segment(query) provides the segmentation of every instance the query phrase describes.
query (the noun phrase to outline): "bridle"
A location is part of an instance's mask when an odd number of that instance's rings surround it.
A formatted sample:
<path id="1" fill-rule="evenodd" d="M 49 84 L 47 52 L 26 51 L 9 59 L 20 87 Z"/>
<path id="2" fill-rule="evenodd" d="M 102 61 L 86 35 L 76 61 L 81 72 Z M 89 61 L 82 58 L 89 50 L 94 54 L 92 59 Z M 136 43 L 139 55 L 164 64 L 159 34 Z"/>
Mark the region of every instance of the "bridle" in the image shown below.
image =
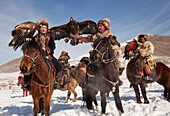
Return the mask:
<path id="1" fill-rule="evenodd" d="M 49 87 L 50 89 L 50 87 L 53 83 L 50 84 L 49 82 L 49 85 L 42 85 L 45 84 L 47 84 L 49 81 L 51 77 L 50 74 L 51 71 L 52 73 L 52 68 L 49 69 L 49 78 L 46 82 L 42 80 L 41 78 L 36 71 L 36 66 L 40 65 L 42 62 L 38 63 L 35 63 L 35 61 L 40 55 L 40 53 L 38 54 L 34 57 L 32 57 L 28 55 L 24 54 L 24 57 L 22 58 L 26 57 L 32 60 L 32 66 L 31 64 L 32 71 L 30 73 L 34 72 L 38 78 L 40 81 L 41 79 L 41 82 L 44 84 L 39 84 L 39 83 L 32 81 L 34 84 L 39 85 L 40 88 L 40 86 L 45 87 Z M 48 65 L 50 65 L 48 61 L 47 64 Z"/>
<path id="2" fill-rule="evenodd" d="M 108 52 L 109 48 L 108 46 L 107 46 L 105 51 L 102 53 L 98 50 L 99 45 L 101 44 L 103 40 L 101 40 L 97 45 L 94 50 L 94 51 L 98 52 L 101 56 L 101 62 L 102 62 L 106 64 L 112 62 L 114 62 L 116 59 L 118 54 L 114 57 L 112 58 L 104 59 L 104 55 Z"/>
<path id="3" fill-rule="evenodd" d="M 103 60 L 104 56 L 108 51 L 109 48 L 107 47 L 105 51 L 102 53 L 98 50 L 99 45 L 101 44 L 103 40 L 101 40 L 97 45 L 94 50 L 94 51 L 98 52 L 101 56 L 102 57 L 101 60 Z"/>

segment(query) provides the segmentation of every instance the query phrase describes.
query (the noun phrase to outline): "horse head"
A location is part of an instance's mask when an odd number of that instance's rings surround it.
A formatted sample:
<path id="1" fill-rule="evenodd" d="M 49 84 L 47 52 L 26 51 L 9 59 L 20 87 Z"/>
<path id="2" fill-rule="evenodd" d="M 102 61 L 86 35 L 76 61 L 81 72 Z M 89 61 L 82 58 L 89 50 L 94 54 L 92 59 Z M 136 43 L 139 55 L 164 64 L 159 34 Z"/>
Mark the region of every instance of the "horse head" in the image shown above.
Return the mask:
<path id="1" fill-rule="evenodd" d="M 33 41 L 29 41 L 25 43 L 22 48 L 23 52 L 24 55 L 22 60 L 20 64 L 20 68 L 21 72 L 25 75 L 28 75 L 34 71 L 37 65 L 42 63 L 41 58 L 39 58 L 43 56 L 42 55 L 39 48 L 40 48 L 37 43 L 38 42 Z"/>
<path id="2" fill-rule="evenodd" d="M 140 55 L 142 54 L 138 54 L 134 59 L 136 60 L 135 63 L 135 69 L 137 76 L 142 77 L 144 75 L 143 70 L 144 60 L 145 58 Z"/>
<path id="3" fill-rule="evenodd" d="M 102 62 L 105 60 L 113 58 L 115 56 L 114 51 L 113 49 L 112 51 L 110 39 L 108 38 L 101 38 L 103 39 L 99 38 L 101 39 L 96 39 L 93 44 L 94 49 L 91 53 L 90 51 L 90 59 L 93 63 L 93 61 L 97 61 L 100 60 Z"/>
<path id="4" fill-rule="evenodd" d="M 139 46 L 138 42 L 134 39 L 133 41 L 129 42 L 127 42 L 127 45 L 125 47 L 124 56 L 122 57 L 128 60 L 132 57 L 135 57 L 133 56 L 137 53 L 135 53 L 137 48 L 139 47 Z"/>

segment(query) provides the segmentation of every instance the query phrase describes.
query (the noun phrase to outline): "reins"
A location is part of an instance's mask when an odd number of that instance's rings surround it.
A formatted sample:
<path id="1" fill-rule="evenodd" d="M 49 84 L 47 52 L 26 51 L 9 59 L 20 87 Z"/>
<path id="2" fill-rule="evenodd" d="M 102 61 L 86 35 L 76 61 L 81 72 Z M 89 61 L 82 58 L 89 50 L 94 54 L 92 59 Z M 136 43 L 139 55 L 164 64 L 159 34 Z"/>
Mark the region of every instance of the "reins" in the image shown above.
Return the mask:
<path id="1" fill-rule="evenodd" d="M 40 86 L 43 87 L 49 87 L 49 91 L 50 90 L 50 86 L 55 82 L 53 82 L 50 84 L 51 75 L 50 73 L 52 73 L 52 67 L 50 65 L 49 61 L 46 60 L 46 63 L 49 67 L 49 71 L 48 69 L 49 74 L 47 75 L 49 75 L 49 79 L 47 81 L 43 81 L 36 71 L 36 66 L 40 64 L 42 63 L 40 63 L 36 64 L 35 61 L 40 55 L 40 52 L 37 56 L 33 57 L 31 57 L 25 54 L 24 57 L 26 57 L 32 60 L 32 64 L 31 67 L 33 68 L 32 72 L 34 72 L 38 78 L 43 84 L 40 84 L 32 80 L 32 82 L 40 87 Z M 49 84 L 48 85 L 44 85 L 48 83 L 49 81 Z M 55 70 L 54 72 L 54 78 L 55 76 Z M 43 56 L 44 60 L 45 60 L 45 59 Z"/>

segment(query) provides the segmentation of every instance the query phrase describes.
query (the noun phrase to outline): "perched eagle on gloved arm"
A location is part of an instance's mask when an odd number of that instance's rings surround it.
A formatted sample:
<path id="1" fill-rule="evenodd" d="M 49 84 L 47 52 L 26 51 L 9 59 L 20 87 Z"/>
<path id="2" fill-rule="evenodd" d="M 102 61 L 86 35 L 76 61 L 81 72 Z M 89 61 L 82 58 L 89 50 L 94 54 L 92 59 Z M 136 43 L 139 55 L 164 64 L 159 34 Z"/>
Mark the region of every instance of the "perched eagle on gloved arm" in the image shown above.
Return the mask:
<path id="1" fill-rule="evenodd" d="M 70 44 L 74 46 L 78 44 L 78 43 L 82 43 L 80 42 L 82 41 L 74 38 L 72 38 L 68 35 L 72 34 L 75 35 L 90 34 L 96 34 L 98 30 L 97 26 L 95 22 L 90 20 L 86 20 L 84 21 L 78 22 L 73 18 L 71 16 L 70 21 L 70 22 L 66 24 L 59 26 L 57 26 L 50 28 L 50 35 L 56 40 L 65 39 L 66 44 L 70 39 Z"/>
<path id="2" fill-rule="evenodd" d="M 25 22 L 20 24 L 16 26 L 15 25 L 14 31 L 13 29 L 11 34 L 13 37 L 14 38 L 10 41 L 9 46 L 13 46 L 14 50 L 15 50 L 23 44 L 27 37 L 28 38 L 32 38 L 35 32 L 38 28 L 39 27 L 39 23 L 30 22 L 29 20 L 29 22 Z"/>

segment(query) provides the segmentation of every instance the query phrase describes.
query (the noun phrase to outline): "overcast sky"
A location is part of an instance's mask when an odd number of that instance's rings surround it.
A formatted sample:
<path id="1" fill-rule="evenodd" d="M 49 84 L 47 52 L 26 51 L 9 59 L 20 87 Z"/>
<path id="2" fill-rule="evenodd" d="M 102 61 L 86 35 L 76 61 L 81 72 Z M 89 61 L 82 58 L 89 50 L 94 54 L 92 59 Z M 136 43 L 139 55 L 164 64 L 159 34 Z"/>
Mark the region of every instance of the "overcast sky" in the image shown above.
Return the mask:
<path id="1" fill-rule="evenodd" d="M 41 18 L 46 18 L 50 26 L 51 27 L 68 23 L 71 16 L 77 20 L 77 21 L 81 21 L 89 19 L 96 22 L 101 19 L 108 18 L 111 20 L 111 31 L 117 38 L 120 43 L 124 42 L 140 34 L 153 34 L 170 35 L 170 0 L 43 0 L 0 0 L 0 37 L 1 35 L 0 44 L 0 64 L 5 63 L 9 61 L 22 56 L 22 52 L 20 48 L 15 51 L 10 47 L 8 47 L 8 44 L 12 38 L 11 33 L 15 26 L 23 22 L 30 21 L 37 22 Z M 57 58 L 59 56 L 62 50 L 69 52 L 71 59 L 87 53 L 92 49 L 90 44 L 81 44 L 77 46 L 73 47 L 69 44 L 67 44 L 62 41 L 55 41 L 56 44 L 55 55 Z"/>

